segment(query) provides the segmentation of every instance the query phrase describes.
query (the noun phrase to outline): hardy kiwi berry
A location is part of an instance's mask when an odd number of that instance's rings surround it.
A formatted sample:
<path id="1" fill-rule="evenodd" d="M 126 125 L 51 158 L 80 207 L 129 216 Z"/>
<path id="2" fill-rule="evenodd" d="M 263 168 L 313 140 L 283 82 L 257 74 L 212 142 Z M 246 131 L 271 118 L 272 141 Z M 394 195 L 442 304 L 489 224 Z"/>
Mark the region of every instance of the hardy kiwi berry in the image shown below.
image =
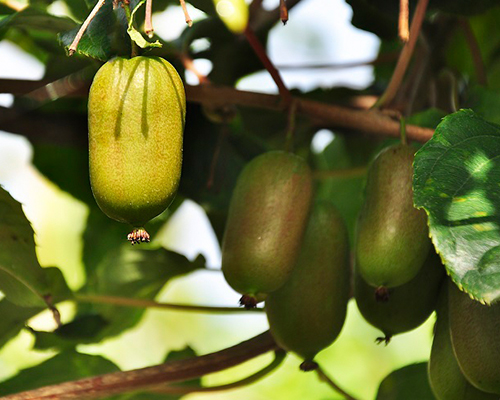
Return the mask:
<path id="1" fill-rule="evenodd" d="M 131 224 L 135 230 L 128 236 L 132 244 L 143 241 L 149 241 L 149 235 L 144 229 L 145 223 L 165 210 L 174 199 L 179 183 L 181 171 L 183 134 L 186 107 L 183 83 L 172 65 L 159 57 L 135 57 L 131 59 L 115 58 L 103 65 L 95 76 L 90 91 L 88 105 L 90 179 L 93 193 L 97 203 L 103 212 L 112 219 Z"/>
<path id="2" fill-rule="evenodd" d="M 343 220 L 334 206 L 326 202 L 317 202 L 313 207 L 297 262 L 288 280 L 282 287 L 268 295 L 265 306 L 271 332 L 276 341 L 282 348 L 296 353 L 305 360 L 301 367 L 304 371 L 312 369 L 315 365 L 313 360 L 317 353 L 331 344 L 338 336 L 344 323 L 349 295 L 350 281 L 349 248 L 347 229 Z"/>
<path id="3" fill-rule="evenodd" d="M 303 159 L 290 153 L 279 151 L 272 151 L 261 155 L 250 161 L 239 176 L 231 199 L 222 247 L 222 270 L 226 280 L 232 288 L 242 294 L 241 303 L 247 307 L 252 307 L 266 295 L 276 290 L 283 285 L 288 278 L 296 261 L 307 222 L 312 196 L 312 178 L 310 168 Z"/>
<path id="4" fill-rule="evenodd" d="M 401 144 L 384 149 L 376 158 L 369 169 L 366 186 L 365 201 L 358 219 L 356 241 L 356 267 L 358 272 L 368 284 L 377 287 L 394 287 L 402 285 L 408 282 L 417 275 L 422 266 L 430 248 L 430 242 L 425 211 L 414 208 L 412 186 L 414 150 L 409 146 Z"/>

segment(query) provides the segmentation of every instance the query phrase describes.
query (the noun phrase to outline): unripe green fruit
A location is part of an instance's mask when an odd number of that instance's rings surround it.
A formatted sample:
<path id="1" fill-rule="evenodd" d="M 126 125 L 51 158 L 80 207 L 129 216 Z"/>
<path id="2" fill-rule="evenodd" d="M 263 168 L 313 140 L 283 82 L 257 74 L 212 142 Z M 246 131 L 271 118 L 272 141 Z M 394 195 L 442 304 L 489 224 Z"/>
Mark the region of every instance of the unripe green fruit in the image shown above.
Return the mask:
<path id="1" fill-rule="evenodd" d="M 480 391 L 467 381 L 460 369 L 454 354 L 449 329 L 447 285 L 443 285 L 437 312 L 437 319 L 435 331 L 428 368 L 429 381 L 433 392 L 437 400 L 498 400 L 498 396 Z"/>
<path id="2" fill-rule="evenodd" d="M 416 328 L 426 321 L 435 308 L 441 283 L 444 276 L 444 268 L 439 257 L 432 247 L 422 268 L 414 278 L 407 283 L 398 287 L 388 289 L 388 299 L 381 299 L 376 296 L 377 288 L 369 285 L 363 279 L 356 270 L 354 294 L 358 307 L 362 315 L 370 324 L 379 329 L 385 334 L 385 338 L 378 339 L 388 342 L 393 335 L 409 331 Z"/>
<path id="3" fill-rule="evenodd" d="M 449 294 L 449 312 L 451 340 L 459 366 L 467 380 L 476 387 L 483 391 L 500 395 L 500 342 L 499 338 L 500 328 L 500 304 L 495 304 L 491 306 L 484 305 L 470 298 L 467 294 L 460 291 L 455 284 L 450 283 Z"/>
<path id="4" fill-rule="evenodd" d="M 293 351 L 308 362 L 312 361 L 317 353 L 328 346 L 337 338 L 345 321 L 347 304 L 349 299 L 350 277 L 348 231 L 343 220 L 333 205 L 325 202 L 317 202 L 312 209 L 298 260 L 289 279 L 281 288 L 269 294 L 266 300 L 266 310 L 271 332 L 279 346 L 289 351 Z"/>
<path id="5" fill-rule="evenodd" d="M 286 152 L 272 151 L 259 156 L 251 161 L 244 169 L 238 178 L 231 200 L 222 247 L 222 270 L 227 281 L 233 289 L 246 296 L 242 299 L 256 298 L 263 294 L 267 294 L 281 287 L 289 277 L 296 260 L 307 222 L 312 196 L 312 178 L 310 168 L 302 158 Z"/>
<path id="6" fill-rule="evenodd" d="M 183 133 L 186 109 L 184 88 L 181 79 L 172 65 L 163 59 L 156 57 L 135 57 L 131 59 L 116 58 L 106 63 L 96 74 L 90 90 L 88 106 L 90 179 L 93 193 L 97 203 L 104 213 L 114 220 L 128 223 L 139 228 L 166 209 L 175 197 L 181 174 Z"/>
<path id="7" fill-rule="evenodd" d="M 414 278 L 422 266 L 430 246 L 426 215 L 424 211 L 415 209 L 413 205 L 413 193 L 412 186 L 414 150 L 406 145 L 398 145 L 387 148 L 378 155 L 369 169 L 367 180 L 365 201 L 358 220 L 355 255 L 357 272 L 372 286 L 396 287 L 404 284 Z"/>

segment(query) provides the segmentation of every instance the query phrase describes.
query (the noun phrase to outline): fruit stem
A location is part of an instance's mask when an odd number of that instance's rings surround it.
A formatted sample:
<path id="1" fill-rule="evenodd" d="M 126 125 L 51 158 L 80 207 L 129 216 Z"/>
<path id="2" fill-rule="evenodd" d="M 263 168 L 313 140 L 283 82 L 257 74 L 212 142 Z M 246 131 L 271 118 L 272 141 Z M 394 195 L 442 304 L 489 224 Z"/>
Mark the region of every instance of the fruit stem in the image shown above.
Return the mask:
<path id="1" fill-rule="evenodd" d="M 289 106 L 288 111 L 288 118 L 286 136 L 285 151 L 289 152 L 293 152 L 293 146 L 294 136 L 296 124 L 296 118 L 298 102 L 296 100 L 292 100 Z"/>
<path id="2" fill-rule="evenodd" d="M 402 116 L 400 118 L 400 138 L 401 142 L 403 145 L 407 145 L 407 141 L 406 128 L 405 118 Z"/>
<path id="3" fill-rule="evenodd" d="M 281 365 L 287 353 L 281 350 L 277 350 L 274 354 L 274 359 L 267 366 L 253 374 L 243 379 L 227 384 L 208 387 L 184 386 L 169 386 L 152 390 L 151 392 L 163 394 L 179 394 L 179 395 L 197 392 L 202 392 L 204 393 L 228 390 L 248 385 L 261 379 L 273 371 Z"/>
<path id="4" fill-rule="evenodd" d="M 69 56 L 73 55 L 76 51 L 80 40 L 93 19 L 104 4 L 106 0 L 99 0 L 81 26 L 69 48 L 68 49 Z"/>
<path id="5" fill-rule="evenodd" d="M 206 313 L 229 313 L 254 312 L 263 312 L 263 308 L 257 308 L 247 309 L 235 307 L 225 307 L 207 306 L 193 305 L 177 304 L 157 302 L 152 300 L 142 299 L 137 299 L 113 296 L 90 294 L 75 294 L 74 298 L 75 302 L 84 303 L 113 304 L 119 306 L 141 308 L 154 308 L 167 309 L 175 311 L 195 312 Z"/>
<path id="6" fill-rule="evenodd" d="M 288 21 L 289 17 L 288 16 L 288 9 L 286 4 L 286 0 L 280 0 L 280 18 L 284 26 Z"/>
<path id="7" fill-rule="evenodd" d="M 121 2 L 124 10 L 128 25 L 129 27 L 131 22 L 132 14 L 129 1 L 130 0 L 122 0 Z M 131 39 L 131 58 L 138 56 L 139 52 L 139 49 L 136 43 Z"/>
<path id="8" fill-rule="evenodd" d="M 396 66 L 390 81 L 385 91 L 372 108 L 381 108 L 391 103 L 395 96 L 401 84 L 411 59 L 420 31 L 425 15 L 429 0 L 419 0 L 411 23 L 409 41 L 404 46 L 401 52 Z"/>
<path id="9" fill-rule="evenodd" d="M 322 368 L 318 365 L 316 372 L 321 380 L 328 384 L 331 388 L 342 395 L 348 400 L 357 400 L 356 398 L 350 395 L 337 385 L 330 377 L 326 375 Z"/>
<path id="10" fill-rule="evenodd" d="M 409 32 L 409 0 L 400 0 L 399 20 L 398 23 L 398 35 L 401 42 L 406 43 L 408 42 L 410 33 Z"/>

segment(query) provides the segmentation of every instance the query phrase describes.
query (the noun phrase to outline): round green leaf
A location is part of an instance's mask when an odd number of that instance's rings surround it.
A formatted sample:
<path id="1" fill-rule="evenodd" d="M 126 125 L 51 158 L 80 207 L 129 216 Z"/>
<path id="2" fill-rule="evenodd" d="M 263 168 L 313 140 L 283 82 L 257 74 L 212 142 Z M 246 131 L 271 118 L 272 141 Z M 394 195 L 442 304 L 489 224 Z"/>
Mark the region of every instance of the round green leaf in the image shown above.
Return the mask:
<path id="1" fill-rule="evenodd" d="M 500 297 L 500 126 L 486 121 L 470 110 L 462 110 L 445 118 L 438 126 L 432 139 L 417 152 L 414 164 L 414 201 L 416 207 L 425 209 L 429 218 L 430 235 L 437 251 L 441 256 L 449 274 L 457 285 L 476 299 L 484 303 L 495 303 Z"/>

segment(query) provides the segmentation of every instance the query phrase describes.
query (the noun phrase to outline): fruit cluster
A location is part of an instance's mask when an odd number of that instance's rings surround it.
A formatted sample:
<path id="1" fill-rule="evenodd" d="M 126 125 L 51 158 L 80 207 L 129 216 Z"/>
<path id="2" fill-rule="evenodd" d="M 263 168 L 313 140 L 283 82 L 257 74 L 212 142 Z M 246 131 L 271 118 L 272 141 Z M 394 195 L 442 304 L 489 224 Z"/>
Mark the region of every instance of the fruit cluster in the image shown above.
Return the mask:
<path id="1" fill-rule="evenodd" d="M 315 355 L 335 341 L 344 324 L 349 298 L 353 295 L 361 314 L 369 323 L 382 331 L 384 336 L 377 339 L 387 344 L 393 336 L 419 327 L 438 307 L 438 319 L 429 366 L 429 380 L 437 399 L 495 399 L 500 393 L 500 345 L 495 336 L 500 329 L 500 306 L 486 307 L 460 292 L 454 284 L 445 282 L 445 270 L 430 240 L 425 211 L 414 208 L 412 186 L 414 149 L 406 143 L 385 148 L 373 161 L 368 172 L 364 203 L 358 219 L 351 269 L 351 254 L 346 226 L 333 204 L 315 199 L 311 169 L 303 159 L 288 152 L 272 151 L 258 156 L 247 165 L 239 177 L 231 200 L 222 247 L 222 270 L 229 285 L 241 294 L 241 304 L 249 308 L 264 300 L 271 332 L 279 346 L 304 358 L 301 369 L 310 370 L 317 367 L 314 360 Z M 180 179 L 183 131 L 185 118 L 185 97 L 182 82 L 175 70 L 167 61 L 158 58 L 136 57 L 130 60 L 117 58 L 104 65 L 94 79 L 89 98 L 90 175 L 93 193 L 100 208 L 110 217 L 135 226 L 128 239 L 133 243 L 150 240 L 143 225 L 164 210 L 174 198 Z"/>

